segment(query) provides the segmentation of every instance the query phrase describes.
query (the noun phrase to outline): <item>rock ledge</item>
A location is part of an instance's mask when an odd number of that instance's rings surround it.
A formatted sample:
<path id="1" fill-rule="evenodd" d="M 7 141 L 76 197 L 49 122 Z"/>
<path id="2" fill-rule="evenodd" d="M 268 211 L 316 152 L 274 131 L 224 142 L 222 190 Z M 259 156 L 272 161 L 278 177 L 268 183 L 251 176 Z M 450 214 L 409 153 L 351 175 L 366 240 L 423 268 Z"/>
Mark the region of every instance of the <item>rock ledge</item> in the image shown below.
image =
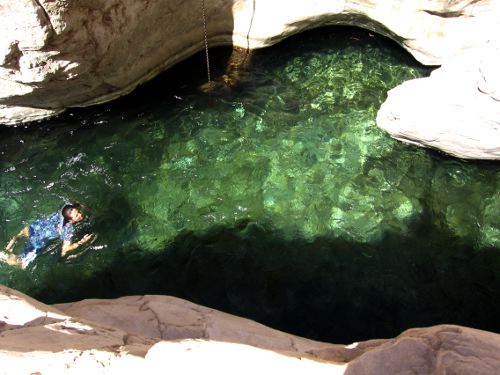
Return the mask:
<path id="1" fill-rule="evenodd" d="M 500 367 L 500 335 L 465 327 L 446 325 L 408 330 L 394 339 L 374 340 L 344 346 L 313 341 L 274 330 L 252 321 L 227 314 L 172 297 L 164 296 L 132 296 L 109 300 L 85 300 L 73 303 L 48 306 L 7 287 L 0 286 L 0 374 L 38 373 L 63 374 L 83 373 L 102 374 L 117 374 L 143 372 L 150 374 L 165 373 L 166 369 L 182 369 L 183 373 L 252 374 L 260 371 L 268 373 L 270 366 L 279 373 L 302 374 L 404 374 L 433 374 L 456 373 L 490 375 L 497 374 Z"/>
<path id="2" fill-rule="evenodd" d="M 500 21 L 500 2 L 492 0 L 426 0 L 415 2 L 400 0 L 289 1 L 285 0 L 205 0 L 209 46 L 230 45 L 252 49 L 269 46 L 304 30 L 327 25 L 348 25 L 362 27 L 392 38 L 423 64 L 441 66 L 430 78 L 407 83 L 391 91 L 378 116 L 378 124 L 395 138 L 424 147 L 432 147 L 462 158 L 481 159 L 500 159 L 499 101 L 500 75 L 497 68 Z M 0 124 L 13 125 L 49 118 L 71 107 L 88 106 L 112 100 L 127 93 L 177 63 L 203 49 L 203 26 L 200 0 L 15 0 L 0 0 L 0 22 L 3 32 L 0 41 Z"/>

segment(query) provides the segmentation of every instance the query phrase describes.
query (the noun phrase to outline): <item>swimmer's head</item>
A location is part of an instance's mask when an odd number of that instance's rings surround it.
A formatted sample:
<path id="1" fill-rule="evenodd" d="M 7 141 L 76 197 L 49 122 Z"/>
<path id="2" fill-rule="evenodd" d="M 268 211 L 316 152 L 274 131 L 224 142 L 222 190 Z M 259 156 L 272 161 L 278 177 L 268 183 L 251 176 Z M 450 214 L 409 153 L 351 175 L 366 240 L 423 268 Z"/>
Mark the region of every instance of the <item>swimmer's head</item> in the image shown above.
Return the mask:
<path id="1" fill-rule="evenodd" d="M 67 222 L 74 223 L 81 221 L 84 217 L 83 213 L 82 213 L 78 207 L 74 205 L 68 204 L 63 207 L 61 212 L 65 223 Z"/>

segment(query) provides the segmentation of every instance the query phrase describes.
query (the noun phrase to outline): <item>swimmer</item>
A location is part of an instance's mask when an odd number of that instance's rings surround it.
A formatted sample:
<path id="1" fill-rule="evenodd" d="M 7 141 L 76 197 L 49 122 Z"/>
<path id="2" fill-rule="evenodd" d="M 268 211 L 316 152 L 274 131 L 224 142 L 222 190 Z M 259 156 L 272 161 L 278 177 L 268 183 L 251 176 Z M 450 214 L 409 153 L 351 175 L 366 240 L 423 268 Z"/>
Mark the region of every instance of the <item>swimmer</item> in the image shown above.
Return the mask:
<path id="1" fill-rule="evenodd" d="M 31 263 L 50 240 L 58 238 L 62 240 L 61 256 L 68 254 L 87 242 L 95 239 L 95 234 L 85 234 L 79 241 L 73 242 L 74 230 L 73 224 L 80 222 L 85 217 L 80 208 L 80 204 L 76 203 L 67 204 L 60 210 L 48 216 L 36 220 L 22 230 L 10 240 L 5 249 L 6 257 L 4 261 L 11 265 L 25 268 Z M 21 254 L 17 257 L 13 252 L 13 248 L 16 240 L 23 237 L 29 238 Z"/>

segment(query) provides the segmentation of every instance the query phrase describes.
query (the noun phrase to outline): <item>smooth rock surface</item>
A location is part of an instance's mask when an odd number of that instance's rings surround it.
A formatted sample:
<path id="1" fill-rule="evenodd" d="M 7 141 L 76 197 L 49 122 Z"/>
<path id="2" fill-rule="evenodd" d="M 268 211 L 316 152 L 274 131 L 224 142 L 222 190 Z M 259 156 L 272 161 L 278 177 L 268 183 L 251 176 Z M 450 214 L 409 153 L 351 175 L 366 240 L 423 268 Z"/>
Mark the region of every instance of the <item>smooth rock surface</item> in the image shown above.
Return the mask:
<path id="1" fill-rule="evenodd" d="M 347 346 L 316 342 L 274 330 L 252 321 L 236 317 L 173 297 L 163 296 L 133 296 L 110 300 L 88 300 L 67 304 L 48 306 L 7 287 L 0 287 L 0 374 L 83 374 L 164 373 L 168 370 L 186 373 L 231 374 L 237 373 L 248 374 L 273 372 L 296 374 L 346 374 L 365 375 L 396 374 L 498 374 L 500 369 L 500 335 L 464 327 L 447 325 L 409 330 L 391 340 L 372 340 Z"/>
<path id="2" fill-rule="evenodd" d="M 500 373 L 500 355 L 499 351 L 500 335 L 458 326 L 442 325 L 427 328 L 410 329 L 395 339 L 361 356 L 349 364 L 345 374 L 350 375 L 406 374 L 462 374 L 473 375 L 496 374 Z"/>
<path id="3" fill-rule="evenodd" d="M 0 124 L 16 124 L 52 117 L 69 107 L 86 106 L 108 101 L 128 93 L 136 87 L 203 48 L 203 28 L 201 2 L 197 0 L 58 0 L 54 1 L 44 0 L 0 0 L 0 23 L 3 27 L 0 42 Z M 482 56 L 488 55 L 491 43 L 498 39 L 500 4 L 492 0 L 425 0 L 417 1 L 389 0 L 320 0 L 316 1 L 258 0 L 206 0 L 207 32 L 210 46 L 233 44 L 240 47 L 252 49 L 269 46 L 304 30 L 327 25 L 351 25 L 366 28 L 390 37 L 406 49 L 421 62 L 428 65 L 459 64 L 460 72 L 452 77 L 456 83 L 464 81 L 458 104 L 464 104 L 467 117 L 461 122 L 469 130 L 475 127 L 480 113 L 481 131 L 470 145 L 464 141 L 469 135 L 455 135 L 454 103 L 448 102 L 428 108 L 424 112 L 437 111 L 433 124 L 439 122 L 439 136 L 426 135 L 421 142 L 417 138 L 412 111 L 399 113 L 402 121 L 384 120 L 386 109 L 379 118 L 383 128 L 399 127 L 390 131 L 394 137 L 425 146 L 436 147 L 459 157 L 496 159 L 498 143 L 491 140 L 491 135 L 497 135 L 496 127 L 498 107 L 485 113 L 473 107 L 476 103 L 466 101 L 478 87 L 471 87 L 461 73 L 472 68 L 477 72 L 478 62 L 461 58 L 471 50 L 480 47 Z M 493 66 L 485 56 L 479 62 L 482 73 L 487 75 L 487 81 L 478 84 L 491 99 L 497 97 L 500 89 L 498 79 L 492 77 Z M 443 91 L 448 91 L 449 80 L 435 79 L 429 86 L 426 97 L 439 98 Z M 404 86 L 406 109 L 416 96 L 417 106 L 428 105 L 420 97 L 419 88 Z M 386 107 L 397 108 L 390 100 Z"/>
<path id="4" fill-rule="evenodd" d="M 130 333 L 164 340 L 201 339 L 246 344 L 265 349 L 278 351 L 295 352 L 303 355 L 310 351 L 320 351 L 324 349 L 335 347 L 330 344 L 313 341 L 271 329 L 253 321 L 241 318 L 170 296 L 149 296 L 129 296 L 111 300 L 86 300 L 74 303 L 53 305 L 58 309 L 72 317 L 96 322 L 126 331 Z M 337 349 L 343 349 L 341 345 Z"/>
<path id="5" fill-rule="evenodd" d="M 114 300 L 88 300 L 77 303 L 57 305 L 61 310 L 45 305 L 9 288 L 0 285 L 0 374 L 41 373 L 59 374 L 65 373 L 119 374 L 145 371 L 149 373 L 165 373 L 166 368 L 187 373 L 200 370 L 210 373 L 228 374 L 237 372 L 247 374 L 265 370 L 271 367 L 292 373 L 342 373 L 346 363 L 326 362 L 318 358 L 336 356 L 341 359 L 359 355 L 360 350 L 351 350 L 343 346 L 312 341 L 277 331 L 257 323 L 193 304 L 177 298 L 162 296 L 139 296 L 125 297 Z"/>
<path id="6" fill-rule="evenodd" d="M 389 91 L 387 100 L 383 104 L 378 112 L 377 121 L 378 126 L 387 131 L 395 138 L 404 142 L 438 149 L 457 157 L 467 159 L 500 159 L 500 73 L 493 66 L 500 61 L 500 48 L 488 45 L 487 47 L 477 47 L 458 57 L 447 61 L 429 77 L 408 81 Z"/>

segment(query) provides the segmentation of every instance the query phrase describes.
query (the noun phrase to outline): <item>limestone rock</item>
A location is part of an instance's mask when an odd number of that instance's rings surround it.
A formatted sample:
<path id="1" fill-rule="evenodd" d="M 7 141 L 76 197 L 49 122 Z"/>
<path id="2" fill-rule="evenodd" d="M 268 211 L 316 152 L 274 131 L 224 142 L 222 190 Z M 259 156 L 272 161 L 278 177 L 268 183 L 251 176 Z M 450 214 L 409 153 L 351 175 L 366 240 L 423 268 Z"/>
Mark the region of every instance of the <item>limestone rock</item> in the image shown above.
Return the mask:
<path id="1" fill-rule="evenodd" d="M 378 124 L 397 139 L 427 147 L 434 147 L 462 158 L 496 159 L 500 157 L 498 132 L 499 96 L 498 53 L 495 48 L 500 21 L 500 5 L 492 0 L 426 0 L 417 2 L 358 0 L 331 1 L 243 0 L 206 0 L 206 9 L 209 46 L 228 44 L 251 49 L 269 46 L 293 34 L 316 27 L 333 24 L 358 26 L 372 30 L 392 38 L 425 65 L 444 65 L 430 78 L 404 84 L 391 92 L 378 117 Z M 126 94 L 144 82 L 203 48 L 203 32 L 200 2 L 192 0 L 95 0 L 91 1 L 61 0 L 0 0 L 0 23 L 2 30 L 0 41 L 0 124 L 16 124 L 52 117 L 70 107 L 85 106 L 105 102 Z"/>
<path id="2" fill-rule="evenodd" d="M 150 349 L 145 359 L 148 367 L 158 369 L 155 373 L 166 366 L 171 367 L 186 374 L 199 374 L 203 373 L 214 374 L 225 374 L 229 375 L 236 374 L 253 375 L 260 372 L 265 373 L 273 372 L 283 374 L 341 375 L 345 372 L 346 364 L 317 361 L 310 358 L 289 356 L 285 354 L 268 351 L 245 345 L 225 342 L 209 341 L 197 341 L 188 340 L 176 343 L 164 341 L 160 342 Z"/>
<path id="3" fill-rule="evenodd" d="M 115 300 L 89 300 L 78 303 L 56 305 L 64 312 L 36 301 L 16 291 L 0 285 L 0 374 L 39 373 L 62 374 L 74 373 L 113 374 L 133 373 L 144 371 L 149 374 L 165 373 L 165 369 L 181 370 L 185 373 L 202 370 L 212 373 L 232 374 L 236 372 L 247 374 L 266 370 L 269 366 L 293 373 L 340 373 L 346 363 L 318 361 L 322 351 L 329 349 L 328 356 L 339 351 L 340 358 L 350 351 L 342 346 L 316 342 L 280 332 L 251 321 L 226 314 L 171 297 L 161 296 L 126 297 Z M 305 350 L 320 351 L 315 356 Z"/>
<path id="4" fill-rule="evenodd" d="M 57 374 L 103 374 L 144 373 L 153 374 L 179 370 L 184 373 L 251 374 L 272 370 L 279 373 L 302 374 L 353 374 L 357 375 L 402 374 L 435 374 L 454 373 L 490 375 L 497 374 L 500 368 L 500 335 L 470 328 L 446 325 L 408 330 L 391 340 L 372 340 L 347 346 L 316 342 L 277 331 L 251 321 L 226 314 L 176 298 L 164 296 L 135 296 L 109 300 L 89 300 L 53 306 L 47 306 L 11 289 L 0 285 L 0 374 L 40 373 Z"/>
<path id="5" fill-rule="evenodd" d="M 410 374 L 462 374 L 473 375 L 498 374 L 500 370 L 500 354 L 499 350 L 500 336 L 496 334 L 464 327 L 443 325 L 428 328 L 410 329 L 391 342 L 383 344 L 378 348 L 366 353 L 350 363 L 344 375 Z"/>
<path id="6" fill-rule="evenodd" d="M 104 0 L 67 0 L 47 1 L 21 0 L 13 2 L 9 0 L 0 0 L 0 23 L 3 29 L 0 41 L 0 123 L 13 124 L 46 118 L 58 113 L 71 106 L 86 106 L 111 100 L 130 92 L 139 84 L 148 80 L 167 68 L 200 50 L 203 46 L 200 2 L 173 0 L 166 1 Z M 232 23 L 230 0 L 212 0 L 210 4 L 208 15 L 211 25 L 211 39 L 214 44 L 230 44 Z M 200 9 L 199 17 L 193 17 L 193 9 Z"/>
<path id="7" fill-rule="evenodd" d="M 60 304 L 53 306 L 75 318 L 98 322 L 107 326 L 123 330 L 133 334 L 166 340 L 193 339 L 201 339 L 246 344 L 265 349 L 280 351 L 293 352 L 304 354 L 309 351 L 320 351 L 326 348 L 332 348 L 331 344 L 317 342 L 274 330 L 253 321 L 241 318 L 170 296 L 129 296 L 111 300 L 88 300 L 67 304 Z M 342 352 L 343 346 L 333 346 Z"/>
<path id="8" fill-rule="evenodd" d="M 395 138 L 404 142 L 438 149 L 455 156 L 466 159 L 500 159 L 500 75 L 495 67 L 500 59 L 500 48 L 488 45 L 477 47 L 458 57 L 447 61 L 429 77 L 408 81 L 388 92 L 388 98 L 379 111 L 377 117 L 377 125 L 387 131 Z"/>
<path id="9" fill-rule="evenodd" d="M 203 25 L 199 0 L 37 0 L 0 0 L 0 23 L 3 27 L 0 42 L 0 124 L 17 124 L 51 117 L 70 107 L 86 106 L 108 101 L 128 93 L 144 82 L 203 48 Z M 458 128 L 466 127 L 468 134 L 477 122 L 498 122 L 489 110 L 485 113 L 472 107 L 477 103 L 486 101 L 478 98 L 470 104 L 467 100 L 478 87 L 490 98 L 498 98 L 499 85 L 495 70 L 496 54 L 488 60 L 489 42 L 497 40 L 500 18 L 500 5 L 493 0 L 426 0 L 415 2 L 400 0 L 289 1 L 285 0 L 205 0 L 209 46 L 234 44 L 239 47 L 252 49 L 269 46 L 293 34 L 309 29 L 326 25 L 352 25 L 369 29 L 392 38 L 424 64 L 433 65 L 462 63 L 464 53 L 479 46 L 484 50 L 484 58 L 479 62 L 481 73 L 487 79 L 473 88 L 464 80 L 460 101 L 467 115 Z M 474 158 L 497 158 L 498 143 L 492 142 L 490 135 L 498 135 L 492 127 L 477 134 L 471 146 L 460 143 L 470 135 L 454 135 L 454 104 L 425 109 L 438 111 L 433 123 L 439 122 L 439 137 L 450 138 L 441 145 L 432 134 L 420 141 L 408 131 L 388 130 L 397 138 L 428 146 L 456 150 L 451 154 Z M 448 91 L 449 80 L 435 79 L 427 88 L 441 94 Z M 406 128 L 408 122 L 384 120 L 385 109 L 379 117 L 382 127 L 389 129 L 387 122 Z M 421 84 L 415 84 L 419 89 L 405 86 L 404 90 L 418 93 Z M 453 77 L 458 85 L 463 80 L 459 73 Z M 407 120 L 414 113 L 400 114 Z M 407 94 L 405 104 L 413 102 Z M 399 95 L 402 91 L 393 91 L 392 96 Z M 422 106 L 429 104 L 420 98 Z M 456 142 L 457 146 L 446 144 Z"/>
<path id="10" fill-rule="evenodd" d="M 121 373 L 130 366 L 139 366 L 137 363 L 158 340 L 130 335 L 123 331 L 90 323 L 75 320 L 54 308 L 43 304 L 9 288 L 0 285 L 0 374 L 24 374 L 43 373 L 58 374 L 87 370 L 91 373 L 103 373 L 104 368 L 117 373 Z"/>

